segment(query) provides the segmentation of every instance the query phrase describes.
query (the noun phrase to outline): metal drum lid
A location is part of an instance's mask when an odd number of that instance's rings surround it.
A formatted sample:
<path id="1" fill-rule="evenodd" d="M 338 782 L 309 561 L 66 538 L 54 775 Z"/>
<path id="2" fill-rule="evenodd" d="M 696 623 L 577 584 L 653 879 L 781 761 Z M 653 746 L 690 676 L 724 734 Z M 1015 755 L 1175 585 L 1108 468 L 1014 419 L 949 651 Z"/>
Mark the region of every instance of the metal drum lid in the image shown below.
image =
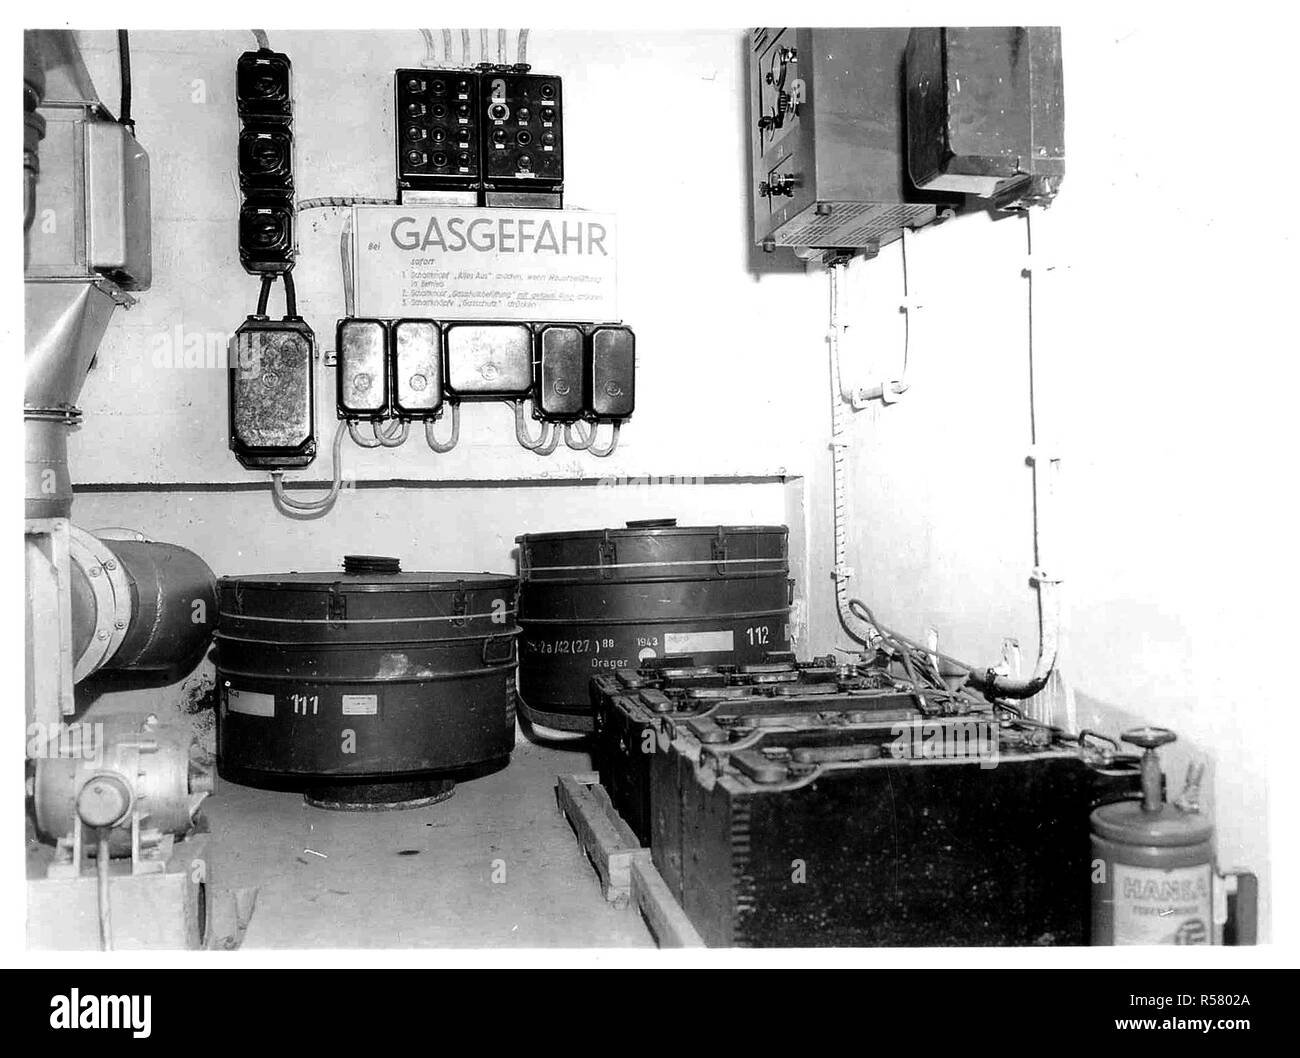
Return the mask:
<path id="1" fill-rule="evenodd" d="M 402 638 L 462 638 L 468 634 L 514 633 L 518 584 L 514 576 L 492 573 L 400 571 L 393 560 L 350 555 L 345 569 L 337 572 L 292 572 L 224 577 L 219 582 L 220 606 L 219 639 L 255 635 L 266 640 L 352 637 L 353 633 L 371 639 L 405 629 Z"/>
<path id="2" fill-rule="evenodd" d="M 527 534 L 517 537 L 521 578 L 525 582 L 571 583 L 736 578 L 768 575 L 785 577 L 788 569 L 788 529 L 784 526 L 678 526 L 673 518 L 627 522 L 625 528 Z"/>

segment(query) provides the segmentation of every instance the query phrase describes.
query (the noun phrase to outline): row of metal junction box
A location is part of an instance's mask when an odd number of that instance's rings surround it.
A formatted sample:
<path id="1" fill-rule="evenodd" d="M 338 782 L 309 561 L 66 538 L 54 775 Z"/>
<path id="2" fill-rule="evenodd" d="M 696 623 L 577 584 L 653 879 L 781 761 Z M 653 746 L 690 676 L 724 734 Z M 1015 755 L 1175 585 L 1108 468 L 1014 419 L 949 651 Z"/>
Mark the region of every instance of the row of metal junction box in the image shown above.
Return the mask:
<path id="1" fill-rule="evenodd" d="M 844 665 L 831 656 L 803 662 L 783 651 L 753 665 L 697 665 L 686 656 L 648 658 L 641 667 L 593 677 L 596 764 L 611 801 L 641 843 L 649 846 L 655 866 L 700 935 L 711 946 L 914 946 L 1087 944 L 1091 902 L 1089 814 L 1097 805 L 1131 797 L 1139 787 L 1136 757 L 1093 753 L 1030 721 L 923 690 L 891 675 L 883 655 Z"/>
<path id="2" fill-rule="evenodd" d="M 356 420 L 435 418 L 445 401 L 534 399 L 535 416 L 545 421 L 622 421 L 634 411 L 635 373 L 635 336 L 630 328 L 618 325 L 452 321 L 348 317 L 337 322 L 337 401 L 339 418 Z"/>

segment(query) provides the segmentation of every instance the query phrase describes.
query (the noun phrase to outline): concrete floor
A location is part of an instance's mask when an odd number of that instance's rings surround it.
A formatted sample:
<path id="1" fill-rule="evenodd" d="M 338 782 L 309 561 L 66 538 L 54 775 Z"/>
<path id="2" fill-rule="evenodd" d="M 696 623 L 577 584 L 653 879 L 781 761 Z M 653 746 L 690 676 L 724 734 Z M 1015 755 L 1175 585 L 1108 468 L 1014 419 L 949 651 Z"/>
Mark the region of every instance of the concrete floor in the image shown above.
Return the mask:
<path id="1" fill-rule="evenodd" d="M 635 908 L 616 909 L 604 901 L 596 875 L 555 803 L 555 776 L 592 770 L 588 755 L 525 744 L 517 746 L 509 766 L 498 773 L 460 785 L 451 799 L 428 808 L 391 812 L 334 812 L 307 807 L 299 794 L 262 791 L 223 782 L 205 808 L 215 846 L 211 860 L 215 883 L 222 888 L 258 887 L 256 908 L 244 939 L 244 948 L 566 947 L 654 947 L 651 936 Z"/>

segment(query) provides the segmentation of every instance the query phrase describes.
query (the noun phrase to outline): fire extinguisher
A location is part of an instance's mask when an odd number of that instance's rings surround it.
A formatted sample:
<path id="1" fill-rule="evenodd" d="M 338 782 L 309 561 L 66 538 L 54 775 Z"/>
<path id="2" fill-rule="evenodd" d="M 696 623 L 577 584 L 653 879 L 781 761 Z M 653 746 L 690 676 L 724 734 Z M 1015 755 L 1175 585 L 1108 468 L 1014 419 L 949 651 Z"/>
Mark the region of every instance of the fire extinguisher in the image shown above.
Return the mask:
<path id="1" fill-rule="evenodd" d="M 1201 770 L 1192 767 L 1186 791 L 1172 805 L 1164 800 L 1162 771 L 1156 748 L 1175 741 L 1177 735 L 1168 729 L 1147 727 L 1123 733 L 1122 740 L 1145 750 L 1141 762 L 1141 799 L 1120 801 L 1097 808 L 1091 815 L 1093 861 L 1092 944 L 1255 944 L 1257 885 L 1255 874 L 1243 871 L 1217 872 L 1215 865 L 1213 824 L 1200 813 L 1197 798 Z"/>

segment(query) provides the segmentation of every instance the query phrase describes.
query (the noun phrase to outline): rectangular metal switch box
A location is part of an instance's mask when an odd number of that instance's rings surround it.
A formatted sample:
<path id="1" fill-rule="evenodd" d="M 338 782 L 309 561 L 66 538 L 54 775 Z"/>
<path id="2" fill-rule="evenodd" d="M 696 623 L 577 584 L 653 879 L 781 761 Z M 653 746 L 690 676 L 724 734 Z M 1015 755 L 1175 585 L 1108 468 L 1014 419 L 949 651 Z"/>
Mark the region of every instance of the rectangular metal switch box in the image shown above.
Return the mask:
<path id="1" fill-rule="evenodd" d="M 537 379 L 537 406 L 543 418 L 562 421 L 574 421 L 582 416 L 584 401 L 585 336 L 581 327 L 568 325 L 548 325 L 541 328 L 538 338 Z"/>
<path id="2" fill-rule="evenodd" d="M 392 325 L 390 345 L 392 355 L 394 391 L 393 409 L 404 419 L 427 419 L 437 417 L 443 402 L 442 334 L 438 323 L 431 320 L 406 319 L 397 321 Z"/>
<path id="3" fill-rule="evenodd" d="M 251 469 L 273 469 L 309 466 L 316 454 L 314 418 L 314 334 L 303 320 L 269 320 L 250 317 L 236 332 L 231 341 L 229 373 L 230 425 L 230 447 L 242 465 Z"/>
<path id="4" fill-rule="evenodd" d="M 447 389 L 463 399 L 491 399 L 526 396 L 532 388 L 532 332 L 526 325 L 518 324 L 467 323 L 448 325 L 445 335 L 447 355 Z"/>
<path id="5" fill-rule="evenodd" d="M 619 326 L 600 326 L 593 330 L 590 340 L 590 353 L 586 395 L 587 411 L 597 419 L 622 420 L 631 416 L 635 402 L 635 337 L 630 328 Z"/>
<path id="6" fill-rule="evenodd" d="M 752 31 L 750 67 L 752 190 L 755 244 L 770 250 L 782 246 L 800 249 L 834 248 L 874 250 L 898 237 L 904 227 L 919 227 L 935 220 L 937 196 L 916 196 L 906 179 L 902 67 L 908 29 L 766 28 Z"/>
<path id="7" fill-rule="evenodd" d="M 389 409 L 388 362 L 388 326 L 385 320 L 348 318 L 340 320 L 337 326 L 337 409 L 340 417 L 352 420 L 378 420 L 386 417 Z"/>
<path id="8" fill-rule="evenodd" d="M 1058 189 L 1065 167 L 1064 116 L 1060 29 L 1056 27 L 913 28 L 907 46 L 905 68 L 907 100 L 908 164 L 911 177 L 918 188 L 1038 204 L 1049 202 Z"/>

